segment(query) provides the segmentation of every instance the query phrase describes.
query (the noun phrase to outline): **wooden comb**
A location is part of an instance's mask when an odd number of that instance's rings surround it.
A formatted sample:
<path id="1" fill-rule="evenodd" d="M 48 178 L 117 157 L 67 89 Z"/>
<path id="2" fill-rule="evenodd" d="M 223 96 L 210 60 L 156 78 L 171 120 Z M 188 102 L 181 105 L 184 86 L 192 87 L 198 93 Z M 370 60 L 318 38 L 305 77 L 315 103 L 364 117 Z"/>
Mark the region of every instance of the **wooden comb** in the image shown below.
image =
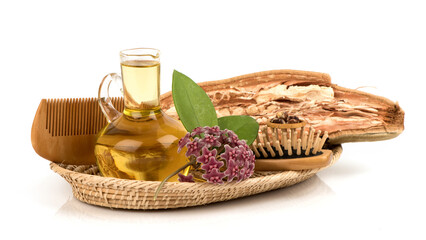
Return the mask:
<path id="1" fill-rule="evenodd" d="M 31 133 L 31 139 L 33 147 L 38 155 L 53 162 L 76 165 L 95 164 L 96 160 L 94 153 L 94 148 L 97 132 L 105 126 L 107 122 L 98 104 L 97 98 L 68 98 L 66 99 L 42 99 L 40 103 L 33 122 Z M 123 97 L 111 98 L 112 103 L 119 112 L 123 111 L 124 106 Z"/>

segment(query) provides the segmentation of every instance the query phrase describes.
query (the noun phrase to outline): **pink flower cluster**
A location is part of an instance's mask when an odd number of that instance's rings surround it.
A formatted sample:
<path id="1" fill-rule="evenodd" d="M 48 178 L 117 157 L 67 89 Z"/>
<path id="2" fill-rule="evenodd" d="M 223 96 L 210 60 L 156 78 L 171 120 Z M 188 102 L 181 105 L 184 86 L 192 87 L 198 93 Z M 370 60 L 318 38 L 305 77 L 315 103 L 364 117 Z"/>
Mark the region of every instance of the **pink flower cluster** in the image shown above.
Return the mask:
<path id="1" fill-rule="evenodd" d="M 199 127 L 194 129 L 191 133 L 187 133 L 179 142 L 178 153 L 186 146 L 187 149 L 186 156 L 191 159 L 195 159 L 197 163 L 196 166 L 200 168 L 203 172 L 202 178 L 211 183 L 224 183 L 224 181 L 230 182 L 234 180 L 241 181 L 250 177 L 254 173 L 255 159 L 254 154 L 245 141 L 239 139 L 237 135 L 232 130 L 222 130 L 217 126 L 213 127 Z M 179 173 L 179 181 L 184 182 L 194 182 L 192 175 L 185 176 Z"/>

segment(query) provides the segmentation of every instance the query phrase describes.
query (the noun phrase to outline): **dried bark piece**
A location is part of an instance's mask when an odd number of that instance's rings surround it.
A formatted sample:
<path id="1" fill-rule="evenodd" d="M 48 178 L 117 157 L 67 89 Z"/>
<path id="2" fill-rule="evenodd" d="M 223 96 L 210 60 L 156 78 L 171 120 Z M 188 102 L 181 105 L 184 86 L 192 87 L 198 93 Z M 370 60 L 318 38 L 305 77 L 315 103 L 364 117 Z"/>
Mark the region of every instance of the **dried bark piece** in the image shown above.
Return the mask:
<path id="1" fill-rule="evenodd" d="M 330 75 L 322 73 L 292 70 L 275 70 L 244 75 L 223 80 L 198 83 L 211 98 L 219 117 L 228 115 L 243 114 L 252 116 L 262 125 L 272 118 L 279 112 L 286 112 L 291 115 L 295 115 L 307 122 L 307 127 L 312 126 L 316 129 L 329 133 L 329 143 L 336 144 L 347 142 L 374 141 L 390 139 L 399 135 L 404 130 L 404 112 L 397 103 L 392 102 L 388 99 L 360 91 L 341 87 L 331 83 Z M 171 92 L 161 95 L 162 108 L 173 117 L 178 118 L 173 103 Z"/>

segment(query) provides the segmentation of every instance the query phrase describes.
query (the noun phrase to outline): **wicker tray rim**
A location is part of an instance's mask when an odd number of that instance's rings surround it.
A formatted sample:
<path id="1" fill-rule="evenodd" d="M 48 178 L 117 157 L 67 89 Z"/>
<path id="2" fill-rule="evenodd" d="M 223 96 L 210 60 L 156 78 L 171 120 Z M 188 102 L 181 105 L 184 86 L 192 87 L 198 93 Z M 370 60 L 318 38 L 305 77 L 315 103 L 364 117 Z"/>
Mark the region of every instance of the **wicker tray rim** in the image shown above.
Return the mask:
<path id="1" fill-rule="evenodd" d="M 321 168 L 297 171 L 267 172 L 256 172 L 253 177 L 240 182 L 232 182 L 219 185 L 207 183 L 192 183 L 166 182 L 158 196 L 157 201 L 153 201 L 153 195 L 160 182 L 156 181 L 147 181 L 129 180 L 98 176 L 96 171 L 96 167 L 89 165 L 78 166 L 72 165 L 62 165 L 55 163 L 50 163 L 51 169 L 65 179 L 71 186 L 73 191 L 73 195 L 79 200 L 90 204 L 112 208 L 135 209 L 166 209 L 195 206 L 234 199 L 290 186 L 308 179 L 323 169 L 328 167 L 335 163 L 339 158 L 343 150 L 340 144 L 332 147 L 333 155 L 331 163 L 327 167 Z"/>

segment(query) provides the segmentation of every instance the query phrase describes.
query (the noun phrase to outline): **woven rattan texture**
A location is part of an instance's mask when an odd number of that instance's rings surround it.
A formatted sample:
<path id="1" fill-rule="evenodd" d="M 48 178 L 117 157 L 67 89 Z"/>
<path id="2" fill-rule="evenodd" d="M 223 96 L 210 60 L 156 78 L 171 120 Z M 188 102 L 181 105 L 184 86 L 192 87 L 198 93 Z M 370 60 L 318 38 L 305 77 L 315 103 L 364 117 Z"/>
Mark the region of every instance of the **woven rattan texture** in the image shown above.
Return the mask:
<path id="1" fill-rule="evenodd" d="M 308 179 L 324 168 L 299 171 L 265 172 L 257 172 L 250 178 L 244 181 L 237 183 L 229 183 L 218 185 L 207 183 L 191 183 L 167 182 L 161 191 L 156 201 L 153 200 L 154 193 L 160 182 L 127 180 L 105 177 L 100 176 L 96 165 L 88 165 L 80 166 L 51 163 L 50 165 L 52 170 L 64 178 L 72 187 L 74 196 L 79 200 L 90 204 L 112 208 L 131 209 L 166 209 L 186 207 L 202 205 L 239 198 L 290 186 Z M 333 158 L 329 166 L 338 160 L 342 151 L 341 145 L 337 145 L 332 148 L 333 154 Z"/>

